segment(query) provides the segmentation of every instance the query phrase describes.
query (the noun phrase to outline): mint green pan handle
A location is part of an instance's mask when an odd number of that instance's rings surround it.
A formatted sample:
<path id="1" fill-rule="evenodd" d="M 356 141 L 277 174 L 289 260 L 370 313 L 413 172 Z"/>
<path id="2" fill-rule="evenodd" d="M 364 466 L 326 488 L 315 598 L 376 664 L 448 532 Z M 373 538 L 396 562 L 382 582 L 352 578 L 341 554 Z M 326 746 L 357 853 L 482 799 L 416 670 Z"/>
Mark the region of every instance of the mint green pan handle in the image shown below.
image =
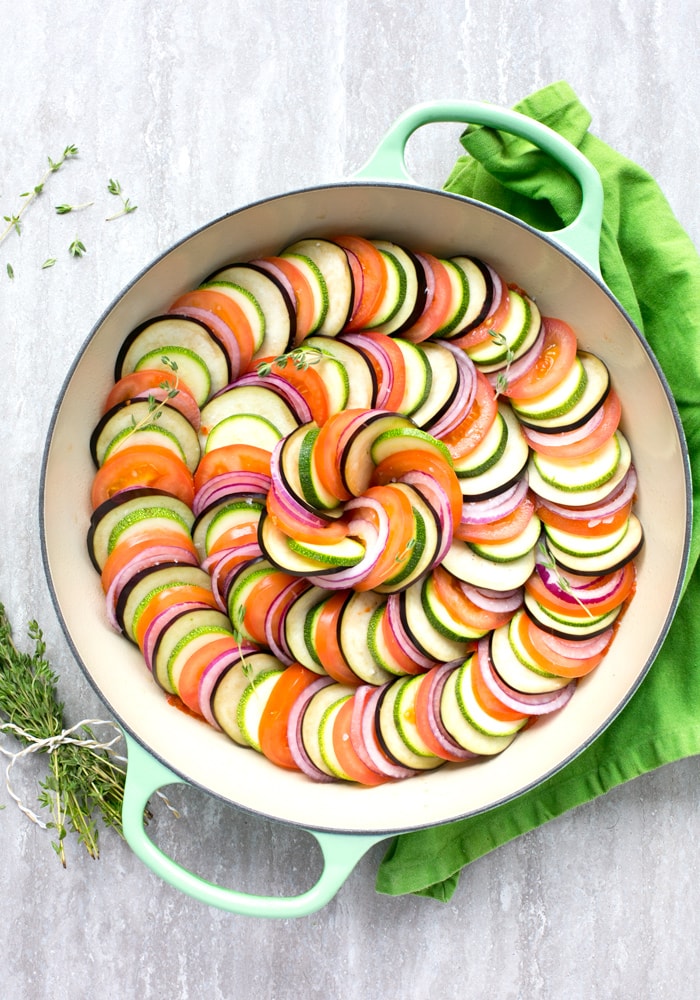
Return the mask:
<path id="1" fill-rule="evenodd" d="M 324 868 L 316 884 L 298 896 L 258 896 L 219 886 L 204 879 L 178 864 L 153 843 L 144 829 L 144 812 L 149 800 L 158 789 L 170 785 L 187 783 L 151 756 L 136 740 L 124 733 L 128 751 L 128 764 L 122 816 L 124 835 L 132 851 L 151 871 L 173 887 L 207 905 L 241 915 L 270 918 L 285 918 L 306 916 L 322 908 L 335 896 L 364 854 L 385 837 L 337 833 L 309 830 L 320 846 L 324 862 Z"/>
<path id="2" fill-rule="evenodd" d="M 417 129 L 427 124 L 449 122 L 489 126 L 526 139 L 551 156 L 572 174 L 581 188 L 582 202 L 579 214 L 571 224 L 555 232 L 546 233 L 547 237 L 570 251 L 599 276 L 599 252 L 603 207 L 603 191 L 601 179 L 596 169 L 582 153 L 558 133 L 537 121 L 517 112 L 484 103 L 453 100 L 415 105 L 403 113 L 390 128 L 367 163 L 354 175 L 354 179 L 404 181 L 415 184 L 406 167 L 405 150 L 408 140 Z"/>

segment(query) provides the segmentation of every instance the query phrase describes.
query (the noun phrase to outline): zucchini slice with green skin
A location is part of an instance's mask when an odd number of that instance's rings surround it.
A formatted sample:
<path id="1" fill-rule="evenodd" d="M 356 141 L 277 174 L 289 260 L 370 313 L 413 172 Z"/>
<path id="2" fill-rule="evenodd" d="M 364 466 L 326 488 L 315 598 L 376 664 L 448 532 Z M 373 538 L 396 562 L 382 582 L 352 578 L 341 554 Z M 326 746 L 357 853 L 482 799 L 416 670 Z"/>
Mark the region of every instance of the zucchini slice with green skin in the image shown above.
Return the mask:
<path id="1" fill-rule="evenodd" d="M 328 592 L 317 586 L 310 586 L 294 598 L 287 611 L 284 623 L 284 638 L 292 659 L 316 673 L 324 675 L 326 672 L 316 651 L 309 648 L 308 642 L 310 623 L 310 619 L 315 611 L 323 605 L 328 597 Z"/>
<path id="2" fill-rule="evenodd" d="M 208 327 L 198 319 L 174 313 L 151 318 L 140 324 L 127 335 L 120 348 L 115 364 L 115 381 L 136 370 L 141 358 L 156 351 L 167 357 L 169 348 L 184 348 L 201 358 L 209 371 L 211 392 L 216 393 L 230 382 L 232 375 L 230 361 L 224 347 Z"/>
<path id="3" fill-rule="evenodd" d="M 139 435 L 137 443 L 151 443 L 154 439 L 180 456 L 191 472 L 195 472 L 201 456 L 198 433 L 182 413 L 167 403 L 157 404 L 157 413 L 150 400 L 141 398 L 117 403 L 100 418 L 90 437 L 90 453 L 97 469 L 132 435 Z"/>
<path id="4" fill-rule="evenodd" d="M 160 634 L 154 649 L 152 670 L 160 686 L 169 693 L 179 695 L 178 682 L 187 658 L 198 649 L 217 639 L 224 637 L 233 637 L 231 625 L 227 615 L 220 611 L 202 608 L 193 609 L 180 619 L 174 619 Z"/>
<path id="5" fill-rule="evenodd" d="M 303 713 L 300 734 L 304 750 L 316 768 L 330 777 L 343 776 L 332 746 L 332 732 L 335 716 L 342 705 L 355 692 L 351 686 L 334 682 L 322 688 L 311 697 Z"/>
<path id="6" fill-rule="evenodd" d="M 595 355 L 579 350 L 576 361 L 563 381 L 548 393 L 531 402 L 511 400 L 512 407 L 522 424 L 534 430 L 555 433 L 575 429 L 587 422 L 605 401 L 611 386 L 610 374 L 604 362 Z"/>
<path id="7" fill-rule="evenodd" d="M 468 349 L 467 353 L 474 363 L 486 372 L 499 369 L 506 363 L 509 357 L 515 359 L 534 343 L 539 331 L 540 321 L 539 311 L 533 302 L 526 296 L 512 289 L 509 294 L 509 309 L 501 328 L 490 336 L 488 340 Z"/>
<path id="8" fill-rule="evenodd" d="M 453 264 L 459 268 L 466 280 L 468 289 L 468 295 L 467 308 L 459 323 L 443 335 L 451 339 L 480 325 L 488 316 L 493 300 L 494 287 L 492 278 L 487 266 L 480 259 L 464 256 L 457 256 L 450 259 Z"/>
<path id="9" fill-rule="evenodd" d="M 387 285 L 383 300 L 368 328 L 387 334 L 400 336 L 402 330 L 410 328 L 421 314 L 425 305 L 426 293 L 425 276 L 420 261 L 406 248 L 385 240 L 371 240 L 379 251 L 385 264 L 387 273 Z"/>
<path id="10" fill-rule="evenodd" d="M 253 523 L 257 524 L 265 507 L 265 496 L 261 494 L 235 494 L 217 501 L 202 511 L 193 522 L 191 532 L 193 541 L 200 560 L 204 560 L 220 536 L 228 530 L 238 525 Z"/>
<path id="11" fill-rule="evenodd" d="M 357 497 L 366 491 L 369 486 L 375 466 L 373 451 L 375 442 L 384 434 L 392 434 L 415 426 L 409 417 L 399 414 L 378 410 L 369 412 L 345 441 L 338 459 L 339 470 L 343 484 L 351 495 Z"/>
<path id="12" fill-rule="evenodd" d="M 326 319 L 329 307 L 329 292 L 323 274 L 313 259 L 305 255 L 285 251 L 279 256 L 294 266 L 300 273 L 306 281 L 311 291 L 314 304 L 314 310 L 309 334 L 318 334 L 323 327 Z"/>
<path id="13" fill-rule="evenodd" d="M 343 607 L 338 620 L 337 635 L 339 646 L 347 664 L 361 681 L 377 686 L 391 679 L 392 675 L 377 662 L 372 654 L 368 636 L 370 622 L 374 611 L 387 600 L 375 591 L 353 593 Z"/>
<path id="14" fill-rule="evenodd" d="M 445 763 L 443 759 L 436 756 L 430 751 L 421 738 L 415 725 L 415 704 L 419 686 L 422 679 L 420 675 L 397 679 L 388 685 L 378 702 L 375 714 L 376 733 L 379 741 L 392 760 L 405 767 L 418 771 L 426 771 L 435 769 Z"/>
<path id="15" fill-rule="evenodd" d="M 520 478 L 524 473 L 530 457 L 530 449 L 517 420 L 507 405 L 501 405 L 495 423 L 499 415 L 506 425 L 507 435 L 502 450 L 495 461 L 485 458 L 485 453 L 477 454 L 477 462 L 482 458 L 485 468 L 478 465 L 473 467 L 474 453 L 454 462 L 454 469 L 459 479 L 465 501 L 476 500 L 495 495 Z M 486 437 L 474 451 L 478 452 Z"/>
<path id="16" fill-rule="evenodd" d="M 637 556 L 643 547 L 644 535 L 641 523 L 635 514 L 631 514 L 628 521 L 627 528 L 622 537 L 608 551 L 572 554 L 563 550 L 550 540 L 548 546 L 550 554 L 561 567 L 578 574 L 596 576 L 612 572 L 620 568 Z"/>
<path id="17" fill-rule="evenodd" d="M 425 404 L 429 397 L 432 385 L 432 369 L 427 354 L 422 345 L 412 343 L 399 337 L 395 337 L 394 342 L 399 348 L 403 356 L 405 371 L 405 390 L 403 399 L 397 408 L 400 413 L 411 416 Z"/>
<path id="18" fill-rule="evenodd" d="M 231 281 L 219 278 L 215 280 L 209 280 L 199 287 L 205 290 L 213 290 L 227 296 L 239 307 L 249 323 L 253 337 L 254 351 L 259 352 L 264 342 L 266 330 L 266 322 L 264 313 L 257 299 L 250 290 Z"/>
<path id="19" fill-rule="evenodd" d="M 425 581 L 419 580 L 403 590 L 397 597 L 399 612 L 402 624 L 410 640 L 423 655 L 437 662 L 448 662 L 465 656 L 468 648 L 468 640 L 464 638 L 454 638 L 445 634 L 445 630 L 434 625 L 430 615 L 427 611 L 424 596 Z"/>
<path id="20" fill-rule="evenodd" d="M 455 538 L 443 561 L 444 568 L 458 579 L 475 586 L 498 591 L 506 591 L 516 589 L 524 584 L 535 568 L 535 550 L 533 549 L 516 559 L 506 562 L 497 562 L 479 555 L 468 543 Z"/>
<path id="21" fill-rule="evenodd" d="M 577 488 L 556 485 L 541 475 L 540 468 L 543 464 L 540 460 L 544 456 L 538 456 L 538 461 L 534 461 L 536 453 L 530 455 L 527 474 L 530 486 L 534 493 L 543 499 L 566 506 L 581 507 L 599 503 L 619 485 L 628 473 L 632 460 L 631 450 L 626 438 L 620 431 L 615 431 L 616 443 L 611 446 L 619 448 L 619 455 L 612 473 L 602 477 L 602 482 L 588 484 L 580 483 Z M 571 467 L 569 473 L 571 477 L 580 476 L 583 469 L 589 475 L 587 465 L 580 463 Z M 545 468 L 553 468 L 551 458 Z"/>
<path id="22" fill-rule="evenodd" d="M 423 580 L 421 596 L 425 613 L 433 628 L 447 638 L 457 642 L 469 642 L 481 638 L 489 630 L 479 629 L 457 620 L 440 599 L 437 593 L 431 573 Z"/>
<path id="23" fill-rule="evenodd" d="M 529 593 L 525 592 L 523 610 L 542 629 L 561 638 L 572 639 L 578 638 L 582 639 L 597 636 L 612 626 L 621 612 L 621 605 L 604 615 L 600 615 L 589 618 L 571 618 L 562 614 L 551 612 L 536 601 Z"/>
<path id="24" fill-rule="evenodd" d="M 292 408 L 279 394 L 272 389 L 263 385 L 238 385 L 234 384 L 208 401 L 201 411 L 201 424 L 199 432 L 201 450 L 206 450 L 208 434 L 218 424 L 230 416 L 244 414 L 248 415 L 252 414 L 264 418 L 277 428 L 281 435 L 285 436 L 299 426 L 299 420 Z"/>
<path id="25" fill-rule="evenodd" d="M 255 689 L 265 676 L 278 675 L 282 666 L 279 660 L 271 654 L 262 651 L 245 654 L 226 669 L 216 681 L 210 699 L 210 711 L 220 729 L 235 742 L 242 746 L 250 746 L 247 738 L 241 730 L 239 722 L 239 706 L 246 692 Z M 260 700 L 263 706 L 267 700 L 261 697 Z"/>
<path id="26" fill-rule="evenodd" d="M 152 597 L 161 590 L 193 585 L 211 591 L 211 582 L 208 574 L 198 566 L 170 563 L 150 567 L 135 574 L 122 590 L 117 601 L 115 612 L 117 620 L 128 638 L 135 642 L 135 630 L 142 614 Z"/>
<path id="27" fill-rule="evenodd" d="M 87 547 L 90 558 L 97 571 L 101 573 L 107 558 L 115 546 L 130 530 L 142 531 L 155 524 L 165 523 L 173 529 L 182 531 L 185 538 L 189 539 L 194 516 L 189 506 L 176 497 L 158 490 L 145 487 L 118 493 L 107 499 L 92 512 L 87 537 Z"/>
<path id="28" fill-rule="evenodd" d="M 336 338 L 314 335 L 306 338 L 303 343 L 303 348 L 314 348 L 322 354 L 336 359 L 343 367 L 346 373 L 348 393 L 345 408 L 350 409 L 368 409 L 374 406 L 377 393 L 377 382 L 375 373 L 367 358 L 353 346 Z"/>
<path id="29" fill-rule="evenodd" d="M 411 418 L 418 427 L 429 429 L 431 425 L 436 423 L 455 401 L 462 385 L 456 357 L 451 351 L 436 342 L 426 341 L 420 345 L 431 369 L 430 388 L 424 402 L 411 413 Z"/>
<path id="30" fill-rule="evenodd" d="M 461 708 L 457 684 L 459 667 L 449 673 L 442 692 L 440 703 L 440 715 L 444 726 L 450 736 L 463 748 L 480 756 L 489 756 L 497 754 L 507 748 L 518 733 L 516 731 L 507 735 L 490 735 L 479 730 L 466 718 Z"/>

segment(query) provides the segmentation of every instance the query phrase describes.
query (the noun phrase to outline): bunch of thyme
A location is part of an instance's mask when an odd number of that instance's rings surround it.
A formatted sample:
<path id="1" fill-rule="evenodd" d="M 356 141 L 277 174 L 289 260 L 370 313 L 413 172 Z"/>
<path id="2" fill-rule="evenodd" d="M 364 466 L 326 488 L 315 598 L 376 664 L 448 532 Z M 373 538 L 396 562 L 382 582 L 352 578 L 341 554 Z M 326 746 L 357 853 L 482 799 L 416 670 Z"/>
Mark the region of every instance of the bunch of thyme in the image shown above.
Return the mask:
<path id="1" fill-rule="evenodd" d="M 70 831 L 76 835 L 91 857 L 98 858 L 98 820 L 123 836 L 121 815 L 124 792 L 125 771 L 114 753 L 113 746 L 121 734 L 106 743 L 96 739 L 87 720 L 69 729 L 65 727 L 63 707 L 57 696 L 57 677 L 49 665 L 43 634 L 34 620 L 28 625 L 28 635 L 34 645 L 33 652 L 21 652 L 14 643 L 11 626 L 4 607 L 0 603 L 0 733 L 13 737 L 23 749 L 14 754 L 0 743 L 0 752 L 11 759 L 7 771 L 8 790 L 24 813 L 40 825 L 56 832 L 52 845 L 62 863 L 66 867 L 65 840 Z M 48 755 L 48 775 L 40 785 L 39 805 L 52 817 L 45 823 L 23 806 L 10 789 L 9 771 L 20 756 L 34 752 Z"/>

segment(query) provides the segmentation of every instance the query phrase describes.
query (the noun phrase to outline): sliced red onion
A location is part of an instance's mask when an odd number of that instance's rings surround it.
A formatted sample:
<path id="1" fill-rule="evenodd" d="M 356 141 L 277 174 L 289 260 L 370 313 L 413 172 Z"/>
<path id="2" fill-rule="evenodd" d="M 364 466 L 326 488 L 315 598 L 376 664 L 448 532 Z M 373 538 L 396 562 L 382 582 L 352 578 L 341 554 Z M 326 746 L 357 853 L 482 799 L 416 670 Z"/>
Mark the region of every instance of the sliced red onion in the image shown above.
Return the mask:
<path id="1" fill-rule="evenodd" d="M 391 681 L 378 687 L 362 685 L 355 691 L 355 708 L 359 715 L 359 737 L 356 744 L 353 739 L 353 745 L 360 758 L 373 770 L 387 777 L 400 780 L 420 773 L 389 760 L 379 744 L 376 731 L 376 713 L 377 705 Z M 351 739 L 353 734 L 354 712 L 351 724 Z"/>
<path id="2" fill-rule="evenodd" d="M 258 496 L 267 494 L 271 486 L 271 478 L 268 474 L 236 470 L 231 472 L 226 472 L 211 478 L 196 492 L 193 504 L 193 511 L 196 516 L 212 504 L 219 502 L 227 496 L 246 494 Z"/>
<path id="3" fill-rule="evenodd" d="M 349 332 L 341 335 L 339 339 L 365 354 L 370 355 L 376 362 L 380 371 L 377 390 L 376 407 L 383 408 L 392 391 L 395 377 L 394 370 L 390 357 L 383 345 L 375 340 L 358 333 Z"/>
<path id="4" fill-rule="evenodd" d="M 290 751 L 293 761 L 302 772 L 315 781 L 328 783 L 334 781 L 333 777 L 320 770 L 310 758 L 304 746 L 302 736 L 302 727 L 304 714 L 310 701 L 317 692 L 334 682 L 331 677 L 321 676 L 302 690 L 294 702 L 288 718 L 287 734 Z"/>
<path id="5" fill-rule="evenodd" d="M 199 430 L 201 423 L 201 412 L 194 398 L 190 394 L 179 390 L 172 396 L 173 390 L 156 386 L 135 395 L 131 400 L 140 400 L 152 398 L 158 402 L 167 402 L 169 406 L 177 410 L 185 417 L 195 430 Z"/>
<path id="6" fill-rule="evenodd" d="M 529 487 L 527 479 L 523 477 L 501 492 L 491 497 L 476 501 L 464 502 L 462 509 L 462 523 L 469 524 L 485 524 L 505 517 L 512 513 L 519 505 L 527 494 Z"/>
<path id="7" fill-rule="evenodd" d="M 458 347 L 447 340 L 438 340 L 437 343 L 449 350 L 455 358 L 457 362 L 461 386 L 454 406 L 450 407 L 446 414 L 427 428 L 432 436 L 441 438 L 457 427 L 471 408 L 476 395 L 477 386 L 476 369 L 473 362 L 462 348 Z"/>
<path id="8" fill-rule="evenodd" d="M 478 755 L 464 748 L 453 739 L 447 731 L 442 721 L 440 706 L 444 686 L 451 672 L 461 666 L 464 661 L 460 659 L 439 665 L 429 671 L 422 683 L 429 685 L 427 708 L 428 722 L 432 735 L 442 751 L 439 755 L 452 762 L 460 762 L 475 759 Z"/>
<path id="9" fill-rule="evenodd" d="M 309 405 L 299 389 L 281 375 L 274 373 L 262 376 L 255 371 L 250 371 L 240 376 L 236 381 L 236 387 L 243 386 L 258 386 L 272 390 L 280 396 L 286 402 L 296 415 L 300 423 L 307 423 L 313 420 Z"/>
<path id="10" fill-rule="evenodd" d="M 261 556 L 261 550 L 257 542 L 250 542 L 243 545 L 228 547 L 206 557 L 201 566 L 209 573 L 211 582 L 212 592 L 218 606 L 223 612 L 227 614 L 227 596 L 229 592 L 231 579 L 235 573 L 240 563 L 248 562 Z"/>
<path id="11" fill-rule="evenodd" d="M 115 576 L 112 580 L 105 595 L 106 611 L 109 622 L 113 629 L 119 633 L 123 631 L 116 616 L 116 608 L 120 593 L 132 577 L 141 570 L 165 563 L 178 563 L 190 565 L 198 565 L 197 556 L 188 548 L 175 545 L 154 545 L 134 556 Z"/>
<path id="12" fill-rule="evenodd" d="M 287 487 L 281 472 L 280 458 L 283 439 L 275 447 L 271 455 L 271 483 L 270 490 L 281 507 L 286 510 L 291 518 L 312 528 L 322 528 L 328 525 L 330 519 L 310 510 L 299 501 Z"/>
<path id="13" fill-rule="evenodd" d="M 545 338 L 544 324 L 541 323 L 537 337 L 529 349 L 523 354 L 507 364 L 507 383 L 514 383 L 533 368 L 541 353 Z M 499 376 L 504 374 L 505 367 L 486 373 L 487 379 L 495 389 L 498 384 Z"/>
<path id="14" fill-rule="evenodd" d="M 532 639 L 533 645 L 545 656 L 552 654 L 573 660 L 581 660 L 600 655 L 606 650 L 614 634 L 614 629 L 611 627 L 595 636 L 584 638 L 574 638 L 568 639 L 553 635 L 540 629 L 535 630 Z"/>
<path id="15" fill-rule="evenodd" d="M 224 674 L 244 657 L 258 651 L 258 647 L 253 644 L 242 641 L 236 649 L 225 650 L 214 657 L 206 666 L 200 678 L 198 690 L 198 699 L 200 711 L 205 720 L 216 730 L 222 731 L 211 709 L 211 701 L 216 685 L 220 678 Z"/>
<path id="16" fill-rule="evenodd" d="M 571 604 L 594 604 L 611 599 L 620 589 L 625 576 L 625 569 L 621 568 L 609 574 L 594 578 L 579 576 L 560 569 L 554 569 L 549 565 L 542 562 L 542 555 L 538 552 L 536 556 L 536 571 L 543 584 L 552 595 L 561 600 Z M 561 583 L 562 579 L 566 582 L 566 588 Z"/>
<path id="17" fill-rule="evenodd" d="M 282 662 L 288 666 L 294 661 L 285 639 L 285 619 L 290 606 L 300 594 L 312 585 L 304 579 L 296 579 L 286 586 L 272 601 L 265 617 L 264 625 L 265 641 L 271 652 Z"/>
<path id="18" fill-rule="evenodd" d="M 604 407 L 600 406 L 594 412 L 586 423 L 574 429 L 556 434 L 543 433 L 522 425 L 522 431 L 528 442 L 534 449 L 539 445 L 545 446 L 560 445 L 565 448 L 567 444 L 573 444 L 585 439 L 601 424 L 604 414 Z"/>
<path id="19" fill-rule="evenodd" d="M 422 670 L 429 670 L 437 665 L 437 661 L 427 656 L 416 647 L 405 629 L 400 612 L 400 593 L 393 593 L 388 596 L 386 609 L 387 623 L 399 644 Z"/>
<path id="20" fill-rule="evenodd" d="M 262 259 L 257 259 L 249 262 L 250 264 L 263 270 L 272 275 L 283 288 L 293 306 L 296 306 L 296 296 L 292 285 L 287 276 L 273 261 Z"/>
<path id="21" fill-rule="evenodd" d="M 499 613 L 516 612 L 522 604 L 523 598 L 523 587 L 508 591 L 500 592 L 478 587 L 463 581 L 459 581 L 460 589 L 471 602 L 483 610 Z"/>
<path id="22" fill-rule="evenodd" d="M 348 534 L 360 540 L 365 545 L 365 553 L 360 562 L 350 567 L 343 567 L 327 573 L 314 576 L 314 582 L 325 589 L 338 590 L 351 588 L 362 582 L 375 567 L 388 542 L 390 526 L 387 510 L 372 497 L 360 497 L 345 504 L 346 513 L 359 509 L 360 513 L 356 516 L 351 518 L 348 524 Z M 361 507 L 369 507 L 376 513 L 378 524 L 362 516 Z"/>
<path id="23" fill-rule="evenodd" d="M 198 320 L 210 329 L 217 339 L 221 342 L 228 357 L 231 371 L 231 379 L 236 380 L 241 373 L 241 357 L 240 346 L 234 332 L 219 316 L 207 310 L 194 307 L 180 307 L 174 310 L 168 310 L 171 314 L 187 316 Z"/>
<path id="24" fill-rule="evenodd" d="M 508 708 L 523 714 L 534 715 L 549 714 L 563 707 L 571 698 L 576 687 L 576 681 L 572 680 L 569 684 L 550 692 L 528 693 L 517 691 L 505 683 L 497 672 L 490 657 L 490 635 L 480 639 L 477 645 L 476 666 L 490 692 Z"/>

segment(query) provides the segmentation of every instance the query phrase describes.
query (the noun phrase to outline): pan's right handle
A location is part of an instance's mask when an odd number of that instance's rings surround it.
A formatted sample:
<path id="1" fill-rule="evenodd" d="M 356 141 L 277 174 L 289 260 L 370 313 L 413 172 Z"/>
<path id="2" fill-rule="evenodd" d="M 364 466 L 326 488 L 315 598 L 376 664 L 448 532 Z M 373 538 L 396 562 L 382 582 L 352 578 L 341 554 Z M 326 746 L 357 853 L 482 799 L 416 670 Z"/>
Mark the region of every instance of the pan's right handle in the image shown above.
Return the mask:
<path id="1" fill-rule="evenodd" d="M 414 105 L 403 113 L 390 128 L 367 163 L 354 175 L 354 179 L 367 180 L 380 179 L 415 183 L 405 165 L 405 151 L 408 140 L 417 129 L 428 124 L 444 122 L 484 125 L 516 135 L 526 139 L 551 156 L 569 171 L 579 184 L 582 194 L 581 208 L 576 219 L 566 227 L 546 235 L 573 253 L 599 276 L 599 251 L 603 212 L 603 188 L 599 173 L 590 161 L 572 144 L 557 132 L 532 118 L 515 111 L 479 102 L 444 101 Z"/>

